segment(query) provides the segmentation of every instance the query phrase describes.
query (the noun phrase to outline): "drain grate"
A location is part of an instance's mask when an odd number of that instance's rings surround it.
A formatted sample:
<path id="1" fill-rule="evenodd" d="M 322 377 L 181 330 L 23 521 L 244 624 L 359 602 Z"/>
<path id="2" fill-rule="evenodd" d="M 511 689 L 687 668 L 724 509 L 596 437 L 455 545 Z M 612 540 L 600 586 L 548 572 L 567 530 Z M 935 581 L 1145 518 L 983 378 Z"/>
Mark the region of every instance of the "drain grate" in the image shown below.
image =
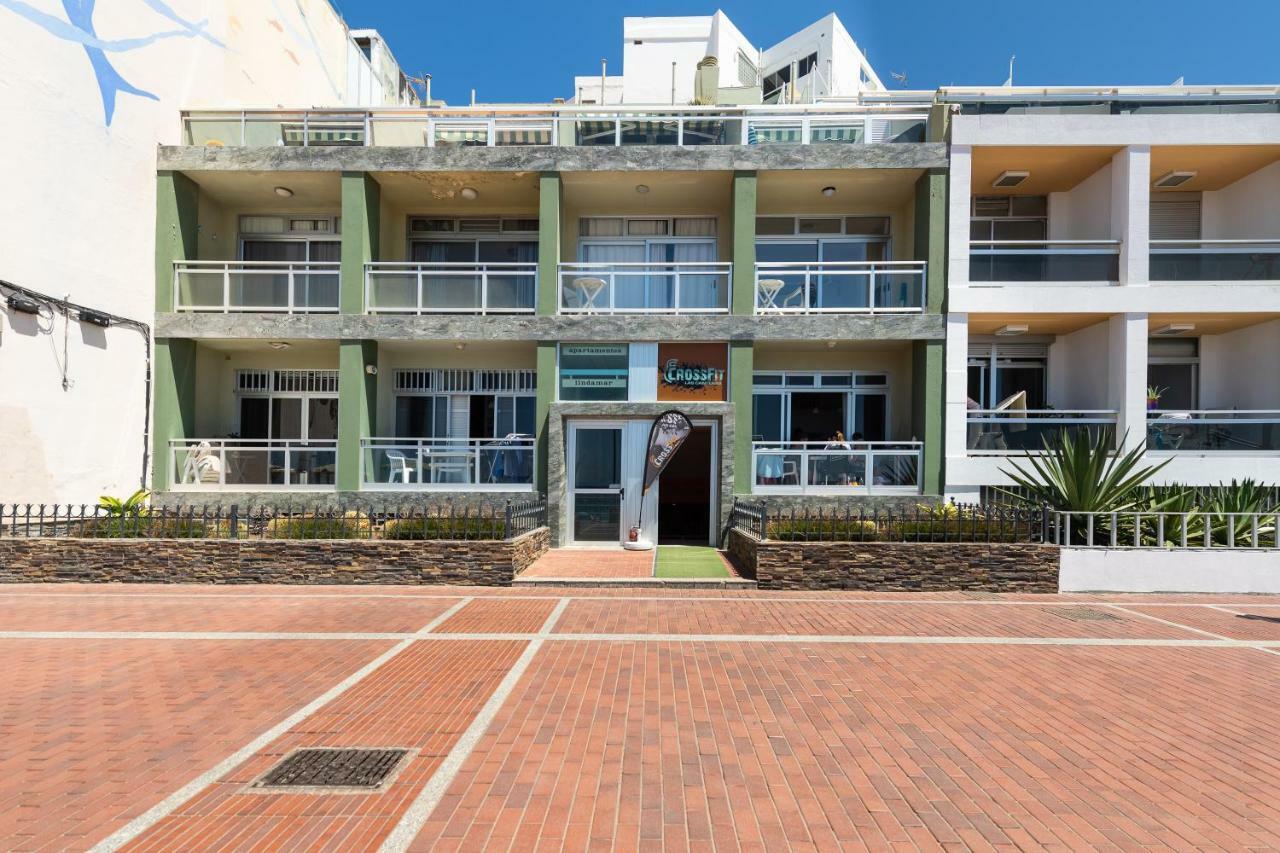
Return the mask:
<path id="1" fill-rule="evenodd" d="M 293 752 L 253 784 L 255 788 L 273 788 L 376 789 L 389 779 L 409 750 L 397 748 L 389 749 L 348 749 L 304 748 Z"/>
<path id="2" fill-rule="evenodd" d="M 1092 608 L 1082 607 L 1075 608 L 1063 607 L 1053 609 L 1055 615 L 1075 621 L 1120 621 L 1120 617 L 1114 614 Z"/>

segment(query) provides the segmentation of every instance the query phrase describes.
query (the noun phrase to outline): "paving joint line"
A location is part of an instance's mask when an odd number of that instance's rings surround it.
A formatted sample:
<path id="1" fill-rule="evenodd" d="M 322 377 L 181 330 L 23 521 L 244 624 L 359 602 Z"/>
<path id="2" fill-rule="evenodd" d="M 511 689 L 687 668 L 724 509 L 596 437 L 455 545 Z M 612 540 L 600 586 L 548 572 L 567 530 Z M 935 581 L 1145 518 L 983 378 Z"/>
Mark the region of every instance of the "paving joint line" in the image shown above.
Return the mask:
<path id="1" fill-rule="evenodd" d="M 531 664 L 536 655 L 569 603 L 568 599 L 562 598 L 553 609 L 476 716 L 454 745 L 381 845 L 382 853 L 400 853 L 408 849 L 440 802 L 479 742 Z"/>
<path id="2" fill-rule="evenodd" d="M 1221 640 L 1233 639 L 1223 635 L 1185 625 L 1148 614 L 1133 610 L 1119 604 L 1108 604 L 1107 607 L 1127 614 L 1159 623 L 1197 634 Z"/>
<path id="3" fill-rule="evenodd" d="M 448 618 L 472 600 L 468 597 L 461 600 L 434 618 L 413 635 L 408 636 L 308 703 L 256 737 L 238 750 L 175 791 L 92 847 L 90 853 L 108 853 L 119 849 L 158 823 L 303 721 L 342 695 L 413 645 L 415 637 L 429 630 Z"/>

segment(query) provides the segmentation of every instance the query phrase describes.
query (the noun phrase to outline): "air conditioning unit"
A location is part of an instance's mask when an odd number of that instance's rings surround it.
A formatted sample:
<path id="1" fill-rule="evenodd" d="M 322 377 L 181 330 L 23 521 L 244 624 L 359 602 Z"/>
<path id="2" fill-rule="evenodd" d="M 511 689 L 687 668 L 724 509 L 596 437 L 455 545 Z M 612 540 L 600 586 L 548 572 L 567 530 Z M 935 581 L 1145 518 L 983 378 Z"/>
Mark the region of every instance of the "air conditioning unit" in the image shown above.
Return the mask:
<path id="1" fill-rule="evenodd" d="M 992 183 L 992 188 L 1004 189 L 1017 187 L 1030 177 L 1030 171 L 1014 170 L 1008 170 L 1001 173 Z"/>
<path id="2" fill-rule="evenodd" d="M 1153 186 L 1161 189 L 1178 187 L 1182 185 L 1196 177 L 1198 173 L 1195 171 L 1172 171 L 1162 176 L 1154 181 Z"/>

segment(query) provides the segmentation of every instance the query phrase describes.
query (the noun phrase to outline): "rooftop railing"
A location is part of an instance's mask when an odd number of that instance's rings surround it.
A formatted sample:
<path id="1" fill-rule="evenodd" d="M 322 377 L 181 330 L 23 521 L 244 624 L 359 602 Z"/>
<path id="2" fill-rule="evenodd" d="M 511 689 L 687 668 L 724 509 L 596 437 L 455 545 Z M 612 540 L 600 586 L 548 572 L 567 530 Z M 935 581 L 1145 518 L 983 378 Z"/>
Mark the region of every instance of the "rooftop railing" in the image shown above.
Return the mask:
<path id="1" fill-rule="evenodd" d="M 174 490 L 270 490 L 274 489 L 333 490 L 335 481 L 338 443 L 334 440 L 292 440 L 192 438 L 170 441 L 172 483 Z"/>
<path id="2" fill-rule="evenodd" d="M 756 263 L 756 314 L 821 313 L 914 313 L 922 311 L 925 304 L 926 266 L 924 262 L 908 261 L 888 262 L 819 262 L 815 263 L 763 262 Z"/>
<path id="3" fill-rule="evenodd" d="M 967 412 L 967 448 L 972 455 L 1010 455 L 1043 452 L 1047 440 L 1051 445 L 1056 436 L 1064 433 L 1075 434 L 1085 431 L 1106 431 L 1114 442 L 1118 413 L 1110 410 L 990 410 L 972 409 Z"/>
<path id="4" fill-rule="evenodd" d="M 1119 240 L 1052 240 L 1038 241 L 1002 240 L 998 241 L 971 241 L 969 280 L 973 282 L 1116 282 L 1119 277 Z"/>
<path id="5" fill-rule="evenodd" d="M 562 105 L 448 109 L 383 108 L 368 110 L 191 110 L 183 112 L 184 142 L 194 146 L 377 147 L 455 147 L 664 145 L 669 146 L 799 144 L 846 144 L 922 142 L 927 138 L 927 106 L 857 105 L 728 108 L 724 107 L 636 108 Z"/>
<path id="6" fill-rule="evenodd" d="M 1243 239 L 1223 239 L 1219 240 L 1152 240 L 1150 244 L 1149 279 L 1154 282 L 1254 281 L 1271 282 L 1280 281 L 1280 239 L 1247 240 Z"/>
<path id="7" fill-rule="evenodd" d="M 339 310 L 340 262 L 179 261 L 174 264 L 174 311 L 209 312 L 333 313 Z"/>
<path id="8" fill-rule="evenodd" d="M 729 311 L 731 262 L 689 262 L 663 263 L 560 263 L 560 314 L 725 313 Z"/>
<path id="9" fill-rule="evenodd" d="M 440 262 L 408 263 L 380 262 L 366 264 L 366 312 L 380 314 L 506 314 L 533 313 L 536 306 L 537 284 L 537 263 L 448 263 Z"/>
<path id="10" fill-rule="evenodd" d="M 1148 412 L 1147 433 L 1148 450 L 1178 453 L 1196 453 L 1259 455 L 1280 453 L 1280 410 L 1217 410 L 1165 411 L 1158 410 Z"/>
<path id="11" fill-rule="evenodd" d="M 923 447 L 922 442 L 869 442 L 861 441 L 777 442 L 757 441 L 752 444 L 754 480 L 753 492 L 757 494 L 788 493 L 838 495 L 879 494 L 920 494 L 920 476 Z"/>

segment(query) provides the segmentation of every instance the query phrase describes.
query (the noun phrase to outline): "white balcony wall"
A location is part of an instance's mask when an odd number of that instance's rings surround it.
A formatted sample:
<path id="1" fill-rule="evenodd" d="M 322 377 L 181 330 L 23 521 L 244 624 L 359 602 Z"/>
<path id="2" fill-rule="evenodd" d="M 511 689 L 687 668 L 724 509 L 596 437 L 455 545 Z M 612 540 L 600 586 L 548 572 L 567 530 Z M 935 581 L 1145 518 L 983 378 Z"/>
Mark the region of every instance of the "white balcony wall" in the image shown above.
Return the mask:
<path id="1" fill-rule="evenodd" d="M 1220 190 L 1204 192 L 1202 196 L 1202 239 L 1280 239 L 1280 161 L 1248 175 Z"/>
<path id="2" fill-rule="evenodd" d="M 1280 410 L 1280 326 L 1280 320 L 1272 320 L 1217 335 L 1205 335 L 1200 338 L 1200 409 L 1225 409 Z"/>
<path id="3" fill-rule="evenodd" d="M 1067 334 L 1058 335 L 1050 345 L 1047 382 L 1049 402 L 1057 409 L 1100 410 L 1114 408 L 1107 379 L 1112 374 L 1109 354 L 1111 333 L 1110 320 L 1104 319 L 1099 322 Z"/>
<path id="4" fill-rule="evenodd" d="M 1050 193 L 1048 197 L 1048 237 L 1052 240 L 1103 240 L 1112 239 L 1112 167 L 1108 164 L 1069 190 Z"/>

